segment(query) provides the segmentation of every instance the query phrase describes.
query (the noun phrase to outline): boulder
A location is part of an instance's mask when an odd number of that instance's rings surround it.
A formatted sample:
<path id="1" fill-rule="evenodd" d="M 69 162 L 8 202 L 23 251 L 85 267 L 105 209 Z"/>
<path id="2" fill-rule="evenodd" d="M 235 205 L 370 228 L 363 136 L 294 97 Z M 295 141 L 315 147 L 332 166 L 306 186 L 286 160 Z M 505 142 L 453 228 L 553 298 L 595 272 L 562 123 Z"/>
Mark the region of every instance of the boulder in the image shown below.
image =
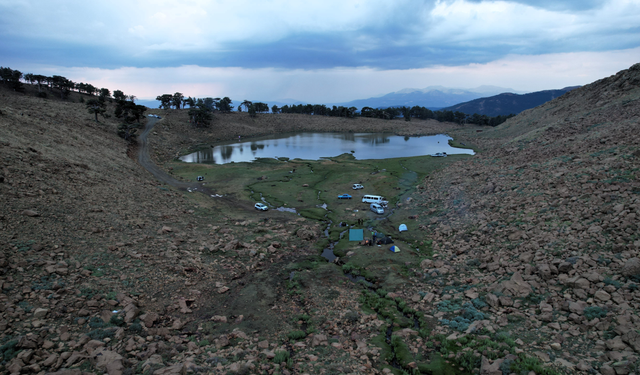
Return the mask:
<path id="1" fill-rule="evenodd" d="M 622 268 L 621 273 L 624 276 L 629 277 L 636 276 L 640 276 L 640 258 L 635 257 L 627 260 Z"/>
<path id="2" fill-rule="evenodd" d="M 313 347 L 321 345 L 328 345 L 328 340 L 326 335 L 321 334 L 317 334 L 313 336 L 311 346 Z"/>

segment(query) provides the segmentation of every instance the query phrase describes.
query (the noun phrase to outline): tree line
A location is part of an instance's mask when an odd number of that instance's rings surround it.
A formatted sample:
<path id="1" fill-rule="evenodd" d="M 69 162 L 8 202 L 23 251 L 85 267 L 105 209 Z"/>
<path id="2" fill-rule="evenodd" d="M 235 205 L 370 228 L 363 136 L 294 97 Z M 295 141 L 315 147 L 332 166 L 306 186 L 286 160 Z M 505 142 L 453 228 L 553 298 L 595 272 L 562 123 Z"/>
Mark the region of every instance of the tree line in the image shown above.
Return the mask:
<path id="1" fill-rule="evenodd" d="M 99 115 L 106 119 L 112 116 L 107 111 L 107 101 L 115 103 L 113 115 L 120 120 L 117 134 L 128 141 L 134 141 L 137 130 L 141 126 L 140 122 L 147 108 L 142 105 L 135 104 L 136 95 L 127 95 L 121 90 L 113 90 L 113 96 L 109 88 L 98 88 L 90 84 L 81 82 L 77 83 L 59 75 L 48 76 L 30 73 L 24 74 L 18 70 L 14 70 L 7 67 L 0 67 L 0 82 L 19 92 L 24 92 L 25 88 L 21 80 L 37 86 L 38 90 L 37 97 L 46 98 L 47 94 L 43 89 L 47 89 L 51 92 L 56 92 L 62 100 L 67 99 L 71 92 L 76 92 L 93 97 L 86 100 L 82 96 L 79 101 L 85 104 L 87 111 L 95 116 L 96 123 Z"/>

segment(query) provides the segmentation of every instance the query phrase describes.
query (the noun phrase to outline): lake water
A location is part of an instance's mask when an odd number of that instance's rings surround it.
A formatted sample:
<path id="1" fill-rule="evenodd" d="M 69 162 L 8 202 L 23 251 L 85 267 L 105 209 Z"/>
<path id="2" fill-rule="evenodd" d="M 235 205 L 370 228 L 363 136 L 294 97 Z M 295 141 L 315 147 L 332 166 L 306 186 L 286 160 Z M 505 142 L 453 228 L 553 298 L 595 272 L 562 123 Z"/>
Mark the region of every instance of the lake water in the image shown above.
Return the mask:
<path id="1" fill-rule="evenodd" d="M 352 153 L 358 160 L 420 156 L 437 153 L 456 154 L 474 154 L 473 150 L 467 149 L 454 148 L 448 145 L 448 141 L 453 138 L 445 135 L 425 136 L 418 136 L 412 137 L 381 133 L 298 133 L 273 137 L 255 138 L 245 141 L 223 144 L 180 157 L 182 161 L 192 163 L 203 163 L 224 164 L 234 162 L 251 162 L 258 158 L 273 158 L 286 157 L 292 159 L 316 160 L 328 157 L 333 157 L 346 153 Z"/>

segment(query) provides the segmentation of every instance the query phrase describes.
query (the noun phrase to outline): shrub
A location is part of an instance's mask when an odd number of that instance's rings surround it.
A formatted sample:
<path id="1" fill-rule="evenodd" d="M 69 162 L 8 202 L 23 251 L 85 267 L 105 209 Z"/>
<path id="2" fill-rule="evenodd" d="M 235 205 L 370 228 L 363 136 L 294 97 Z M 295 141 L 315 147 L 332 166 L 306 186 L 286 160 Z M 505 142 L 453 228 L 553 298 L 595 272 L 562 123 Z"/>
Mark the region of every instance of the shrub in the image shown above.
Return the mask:
<path id="1" fill-rule="evenodd" d="M 585 317 L 589 320 L 591 320 L 595 318 L 602 318 L 606 316 L 607 312 L 607 310 L 601 307 L 597 306 L 589 306 L 584 309 L 583 313 Z"/>
<path id="2" fill-rule="evenodd" d="M 15 349 L 16 345 L 18 344 L 18 340 L 10 340 L 0 347 L 0 358 L 4 361 L 8 361 L 12 359 L 17 353 Z"/>
<path id="3" fill-rule="evenodd" d="M 298 340 L 302 339 L 306 337 L 306 333 L 304 331 L 298 330 L 294 330 L 296 331 L 292 331 L 288 334 L 288 338 L 291 340 Z"/>
<path id="4" fill-rule="evenodd" d="M 142 327 L 140 323 L 134 323 L 129 326 L 128 330 L 132 332 L 140 332 L 142 331 Z"/>
<path id="5" fill-rule="evenodd" d="M 113 325 L 121 327 L 125 325 L 126 324 L 123 317 L 120 315 L 113 315 L 110 319 L 109 323 Z"/>
<path id="6" fill-rule="evenodd" d="M 104 322 L 101 318 L 97 317 L 94 317 L 89 320 L 89 327 L 94 329 L 98 328 L 102 328 L 104 326 Z"/>
<path id="7" fill-rule="evenodd" d="M 277 364 L 280 364 L 287 361 L 290 357 L 290 355 L 288 351 L 276 351 L 275 353 L 275 357 L 273 358 L 273 362 Z"/>

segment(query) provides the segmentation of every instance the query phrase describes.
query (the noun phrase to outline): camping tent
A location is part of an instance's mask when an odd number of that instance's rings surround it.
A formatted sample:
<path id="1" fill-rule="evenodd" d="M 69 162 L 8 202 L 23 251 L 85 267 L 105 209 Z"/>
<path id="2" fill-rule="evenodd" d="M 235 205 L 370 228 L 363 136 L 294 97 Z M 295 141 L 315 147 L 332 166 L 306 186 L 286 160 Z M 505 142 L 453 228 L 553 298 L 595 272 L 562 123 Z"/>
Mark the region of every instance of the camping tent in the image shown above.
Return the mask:
<path id="1" fill-rule="evenodd" d="M 401 232 L 406 231 L 408 230 L 406 224 L 401 224 L 399 227 L 399 231 Z"/>
<path id="2" fill-rule="evenodd" d="M 350 229 L 349 232 L 349 241 L 362 241 L 363 239 L 363 229 Z"/>
<path id="3" fill-rule="evenodd" d="M 396 252 L 400 252 L 400 251 L 399 247 L 395 246 L 391 246 L 389 250 L 395 253 Z"/>
<path id="4" fill-rule="evenodd" d="M 381 245 L 384 244 L 390 244 L 394 243 L 392 239 L 389 237 L 384 237 L 377 241 L 377 244 Z"/>

